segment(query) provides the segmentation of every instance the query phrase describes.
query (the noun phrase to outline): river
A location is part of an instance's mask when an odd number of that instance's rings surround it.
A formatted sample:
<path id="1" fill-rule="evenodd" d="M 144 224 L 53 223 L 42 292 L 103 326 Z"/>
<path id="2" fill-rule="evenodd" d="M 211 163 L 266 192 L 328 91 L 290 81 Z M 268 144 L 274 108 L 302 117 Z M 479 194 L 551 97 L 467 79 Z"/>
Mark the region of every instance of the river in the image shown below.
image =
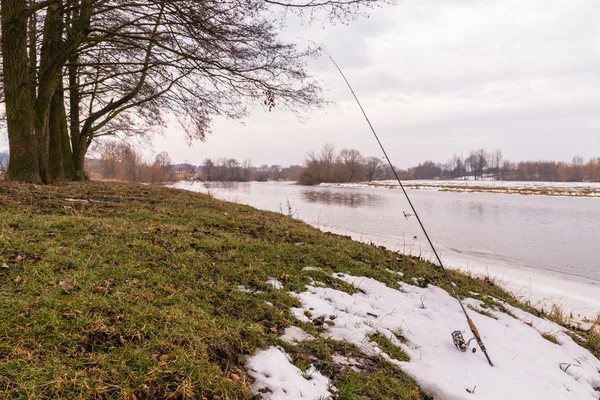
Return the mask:
<path id="1" fill-rule="evenodd" d="M 600 312 L 600 199 L 551 196 L 486 193 L 462 193 L 409 189 L 409 194 L 443 260 L 448 266 L 490 276 L 505 285 L 519 297 L 539 307 L 548 308 L 555 304 L 566 310 L 582 315 L 593 316 Z M 289 214 L 321 229 L 350 235 L 357 240 L 374 243 L 406 253 L 432 258 L 432 253 L 408 204 L 400 190 L 380 187 L 306 187 L 288 183 L 210 183 L 210 192 L 218 198 L 250 205 L 257 208 Z M 206 187 L 201 183 L 179 182 L 175 187 L 206 193 Z"/>

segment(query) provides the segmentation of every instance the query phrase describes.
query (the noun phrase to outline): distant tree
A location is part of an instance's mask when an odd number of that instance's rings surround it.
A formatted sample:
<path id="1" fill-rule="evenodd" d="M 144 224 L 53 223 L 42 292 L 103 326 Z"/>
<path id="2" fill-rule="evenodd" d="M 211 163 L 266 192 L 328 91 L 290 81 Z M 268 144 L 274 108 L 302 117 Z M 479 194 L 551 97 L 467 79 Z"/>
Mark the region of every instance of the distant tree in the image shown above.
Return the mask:
<path id="1" fill-rule="evenodd" d="M 576 155 L 575 157 L 574 155 L 572 162 L 573 166 L 572 179 L 574 181 L 579 181 L 577 182 L 583 181 L 583 175 L 584 159 L 581 155 Z"/>
<path id="2" fill-rule="evenodd" d="M 503 158 L 503 154 L 501 150 L 500 149 L 496 149 L 490 156 L 490 161 L 491 167 L 496 179 L 499 179 L 501 174 L 501 169 Z"/>
<path id="3" fill-rule="evenodd" d="M 271 179 L 272 179 L 272 174 L 271 176 L 270 168 L 268 165 L 264 164 L 257 168 L 255 176 L 256 181 L 267 181 Z"/>
<path id="4" fill-rule="evenodd" d="M 206 160 L 205 158 L 203 165 L 201 169 L 207 181 L 211 181 L 213 177 L 213 172 L 215 165 L 213 161 L 209 158 L 207 158 Z"/>
<path id="5" fill-rule="evenodd" d="M 150 168 L 149 175 L 149 179 L 148 179 L 150 183 L 160 183 L 165 182 L 169 180 L 171 171 L 172 163 L 170 157 L 167 152 L 163 151 L 156 156 L 154 162 Z"/>
<path id="6" fill-rule="evenodd" d="M 358 179 L 360 175 L 360 171 L 363 165 L 364 160 L 362 156 L 358 150 L 352 149 L 344 149 L 339 152 L 338 158 L 344 167 L 346 177 L 348 182 L 352 182 Z"/>
<path id="7" fill-rule="evenodd" d="M 384 165 L 382 161 L 379 157 L 375 157 L 371 156 L 366 159 L 365 166 L 365 170 L 366 180 L 369 182 L 376 180 L 383 174 L 383 165 Z"/>
<path id="8" fill-rule="evenodd" d="M 280 165 L 271 165 L 269 169 L 271 175 L 271 179 L 275 180 L 279 180 L 281 178 L 281 174 L 282 168 Z"/>
<path id="9" fill-rule="evenodd" d="M 322 165 L 323 169 L 323 174 L 322 178 L 327 182 L 330 182 L 332 178 L 333 165 L 335 161 L 336 157 L 335 146 L 332 144 L 325 144 L 319 154 L 319 161 Z"/>
<path id="10" fill-rule="evenodd" d="M 241 167 L 241 173 L 240 180 L 247 182 L 252 180 L 254 179 L 253 172 L 252 163 L 251 159 L 245 159 L 247 160 L 243 160 Z"/>
<path id="11" fill-rule="evenodd" d="M 432 161 L 426 161 L 411 169 L 412 175 L 414 179 L 432 179 L 440 177 L 442 172 L 442 168 L 438 165 Z"/>
<path id="12" fill-rule="evenodd" d="M 118 177 L 118 168 L 123 155 L 127 148 L 127 144 L 112 140 L 108 140 L 103 142 L 98 146 L 98 150 L 100 158 L 100 163 L 102 167 L 102 174 L 105 179 L 114 179 Z"/>

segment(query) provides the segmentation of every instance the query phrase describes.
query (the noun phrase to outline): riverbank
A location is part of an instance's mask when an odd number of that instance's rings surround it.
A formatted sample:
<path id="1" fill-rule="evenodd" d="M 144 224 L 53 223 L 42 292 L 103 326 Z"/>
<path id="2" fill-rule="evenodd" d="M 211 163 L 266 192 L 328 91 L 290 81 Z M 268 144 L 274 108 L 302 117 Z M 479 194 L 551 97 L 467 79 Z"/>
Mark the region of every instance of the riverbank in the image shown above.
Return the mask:
<path id="1" fill-rule="evenodd" d="M 47 187 L 0 183 L 0 319 L 0 397 L 11 398 L 254 398 L 296 398 L 310 392 L 315 397 L 424 399 L 433 393 L 438 398 L 470 398 L 466 388 L 495 397 L 507 394 L 500 387 L 524 390 L 521 398 L 534 398 L 547 391 L 550 399 L 564 398 L 569 392 L 577 398 L 594 399 L 594 387 L 600 387 L 599 362 L 600 342 L 597 331 L 564 328 L 556 315 L 545 318 L 488 279 L 477 279 L 455 271 L 450 272 L 498 366 L 490 369 L 481 354 L 459 353 L 451 344 L 450 331 L 468 328 L 441 271 L 424 260 L 328 234 L 292 218 L 191 192 L 150 186 L 94 182 Z M 560 368 L 559 362 L 580 362 L 580 367 Z M 298 328 L 311 337 L 298 338 Z M 528 377 L 514 384 L 516 375 Z M 526 374 L 536 364 L 535 374 Z"/>
<path id="2" fill-rule="evenodd" d="M 531 182 L 479 180 L 477 181 L 460 180 L 410 180 L 402 183 L 407 188 L 418 190 L 429 190 L 455 192 L 463 193 L 476 192 L 483 192 L 503 194 L 537 195 L 552 196 L 585 197 L 589 197 L 600 198 L 600 183 L 574 182 Z M 373 182 L 351 183 L 323 183 L 322 186 L 345 187 L 382 187 L 392 189 L 400 189 L 399 185 L 397 181 L 371 181 Z"/>
<path id="3" fill-rule="evenodd" d="M 600 220 L 596 199 L 550 196 L 522 196 L 475 193 L 468 194 L 434 191 L 412 191 L 411 196 L 446 266 L 493 279 L 523 301 L 545 310 L 556 308 L 580 321 L 594 318 L 600 311 L 600 265 L 595 233 Z M 306 187 L 285 183 L 226 184 L 211 183 L 209 192 L 218 198 L 250 205 L 258 208 L 292 215 L 322 230 L 349 236 L 364 243 L 374 243 L 402 253 L 432 259 L 431 249 L 414 217 L 404 217 L 403 212 L 412 213 L 400 191 L 374 188 Z M 177 188 L 203 192 L 208 191 L 204 185 L 179 182 Z"/>

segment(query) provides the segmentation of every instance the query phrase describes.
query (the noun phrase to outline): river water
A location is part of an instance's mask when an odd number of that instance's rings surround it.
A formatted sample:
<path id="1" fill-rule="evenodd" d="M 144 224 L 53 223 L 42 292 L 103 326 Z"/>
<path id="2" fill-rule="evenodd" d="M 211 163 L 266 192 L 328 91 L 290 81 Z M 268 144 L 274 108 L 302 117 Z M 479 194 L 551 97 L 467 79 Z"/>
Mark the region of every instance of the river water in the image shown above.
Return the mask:
<path id="1" fill-rule="evenodd" d="M 600 311 L 600 199 L 548 196 L 484 193 L 460 193 L 409 189 L 409 194 L 443 260 L 448 266 L 486 274 L 502 282 L 519 296 L 539 306 L 548 307 L 556 303 L 563 308 L 590 316 Z M 288 183 L 254 183 L 211 183 L 210 193 L 221 199 L 247 204 L 261 209 L 290 214 L 321 229 L 350 235 L 357 240 L 379 244 L 398 251 L 432 258 L 432 253 L 418 224 L 401 190 L 378 187 L 306 187 Z M 207 190 L 203 184 L 180 182 L 176 187 L 203 192 Z"/>

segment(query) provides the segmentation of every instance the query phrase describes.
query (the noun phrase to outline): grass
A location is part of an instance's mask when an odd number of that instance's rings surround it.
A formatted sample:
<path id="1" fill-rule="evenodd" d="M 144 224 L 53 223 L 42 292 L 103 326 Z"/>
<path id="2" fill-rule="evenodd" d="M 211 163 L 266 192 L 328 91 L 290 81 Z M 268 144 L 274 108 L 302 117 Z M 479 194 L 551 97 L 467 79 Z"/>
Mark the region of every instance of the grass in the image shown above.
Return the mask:
<path id="1" fill-rule="evenodd" d="M 399 347 L 393 344 L 391 340 L 381 333 L 376 331 L 368 336 L 369 340 L 377 344 L 380 349 L 390 357 L 399 361 L 403 361 L 407 362 L 411 360 L 408 355 Z"/>
<path id="2" fill-rule="evenodd" d="M 250 380 L 243 367 L 246 357 L 257 349 L 282 342 L 277 338 L 286 326 L 299 323 L 289 311 L 291 307 L 300 306 L 288 291 L 302 292 L 312 279 L 352 294 L 358 289 L 330 276 L 335 272 L 372 277 L 397 288 L 399 276 L 386 270 L 403 272 L 402 280 L 411 284 L 413 278 L 449 290 L 442 272 L 423 259 L 410 257 L 322 232 L 287 216 L 261 211 L 246 206 L 218 201 L 210 196 L 158 187 L 128 184 L 90 182 L 41 187 L 0 182 L 0 399 L 189 399 L 194 398 L 251 399 Z M 337 397 L 345 399 L 427 398 L 414 381 L 391 363 L 366 356 L 347 344 L 318 339 L 286 348 L 299 366 L 314 365 L 338 387 Z M 490 280 L 475 278 L 450 270 L 462 296 L 472 291 L 493 296 L 516 306 L 518 301 Z M 351 355 L 364 365 L 358 371 L 337 366 L 332 361 L 333 354 Z M 276 290 L 265 281 L 276 276 L 284 285 L 284 290 Z M 590 341 L 592 347 L 599 351 L 597 334 Z M 321 267 L 322 271 L 301 271 L 306 266 Z M 238 291 L 240 284 L 253 292 Z"/>
<path id="3" fill-rule="evenodd" d="M 316 366 L 322 374 L 328 377 L 336 388 L 336 399 L 352 400 L 357 399 L 375 399 L 379 400 L 392 399 L 404 399 L 408 400 L 431 399 L 428 395 L 424 393 L 412 379 L 402 372 L 399 368 L 383 358 L 376 356 L 367 356 L 354 345 L 317 336 L 315 340 L 304 341 L 296 345 L 281 343 L 287 352 L 292 358 L 292 362 L 302 371 L 306 371 L 310 365 Z M 352 360 L 353 366 L 336 364 L 332 358 L 336 355 Z M 310 325 L 305 327 L 307 331 L 311 329 Z"/>
<path id="4" fill-rule="evenodd" d="M 542 337 L 550 342 L 558 345 L 559 343 L 557 340 L 555 335 L 551 333 L 547 332 L 549 333 L 545 333 L 541 334 Z"/>

